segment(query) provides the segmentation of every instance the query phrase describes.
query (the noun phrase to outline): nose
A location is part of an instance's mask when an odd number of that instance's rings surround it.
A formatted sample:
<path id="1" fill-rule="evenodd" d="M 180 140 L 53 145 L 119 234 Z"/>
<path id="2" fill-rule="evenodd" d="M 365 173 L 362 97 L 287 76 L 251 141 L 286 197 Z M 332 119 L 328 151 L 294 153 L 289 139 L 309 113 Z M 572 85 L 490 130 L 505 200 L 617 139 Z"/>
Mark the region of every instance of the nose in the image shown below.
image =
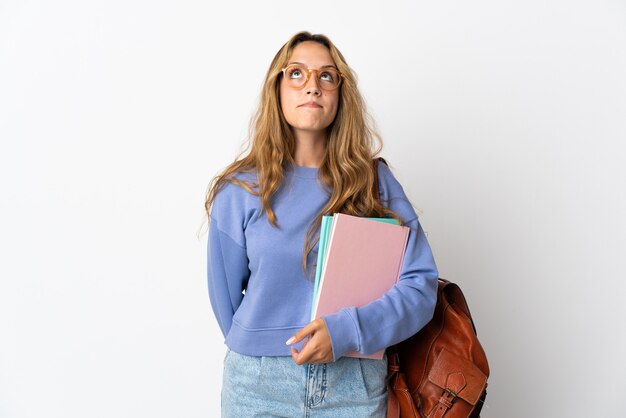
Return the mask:
<path id="1" fill-rule="evenodd" d="M 317 73 L 311 73 L 309 79 L 306 83 L 305 88 L 306 94 L 320 95 L 321 93 L 319 83 L 317 76 Z"/>

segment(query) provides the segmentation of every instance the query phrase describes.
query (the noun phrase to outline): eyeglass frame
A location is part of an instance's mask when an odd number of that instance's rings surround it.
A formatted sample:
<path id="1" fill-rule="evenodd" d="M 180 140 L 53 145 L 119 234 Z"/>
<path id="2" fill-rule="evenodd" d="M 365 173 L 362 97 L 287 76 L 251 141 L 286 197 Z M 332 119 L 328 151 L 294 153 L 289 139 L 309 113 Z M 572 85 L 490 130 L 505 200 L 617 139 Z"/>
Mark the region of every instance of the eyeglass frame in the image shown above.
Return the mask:
<path id="1" fill-rule="evenodd" d="M 325 66 L 318 69 L 310 69 L 300 64 L 292 63 L 281 69 L 282 75 L 283 73 L 283 78 L 286 78 L 286 69 L 293 66 L 297 66 L 303 69 L 306 73 L 306 77 L 304 82 L 301 87 L 289 86 L 291 88 L 296 89 L 300 89 L 304 88 L 310 79 L 311 73 L 315 72 L 316 81 L 318 80 L 319 72 L 326 70 L 329 68 L 336 71 L 339 77 L 339 81 L 337 87 L 330 89 L 324 88 L 321 83 L 318 82 L 321 89 L 327 91 L 333 91 L 337 89 L 341 86 L 343 79 L 343 75 L 336 67 L 332 66 Z"/>

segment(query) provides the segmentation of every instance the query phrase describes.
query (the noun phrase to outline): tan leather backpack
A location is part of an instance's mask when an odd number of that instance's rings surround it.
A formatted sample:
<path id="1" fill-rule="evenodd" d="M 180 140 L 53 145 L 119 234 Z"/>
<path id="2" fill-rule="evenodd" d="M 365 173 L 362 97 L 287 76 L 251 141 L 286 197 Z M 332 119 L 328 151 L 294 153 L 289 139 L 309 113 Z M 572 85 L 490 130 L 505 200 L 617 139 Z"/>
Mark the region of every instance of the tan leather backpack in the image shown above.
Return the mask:
<path id="1" fill-rule="evenodd" d="M 489 375 L 488 361 L 481 345 L 477 338 L 475 328 L 463 293 L 457 285 L 446 280 L 439 279 L 437 301 L 433 319 L 415 335 L 406 340 L 387 349 L 388 363 L 388 418 L 443 418 L 478 418 L 486 396 L 487 379 Z"/>

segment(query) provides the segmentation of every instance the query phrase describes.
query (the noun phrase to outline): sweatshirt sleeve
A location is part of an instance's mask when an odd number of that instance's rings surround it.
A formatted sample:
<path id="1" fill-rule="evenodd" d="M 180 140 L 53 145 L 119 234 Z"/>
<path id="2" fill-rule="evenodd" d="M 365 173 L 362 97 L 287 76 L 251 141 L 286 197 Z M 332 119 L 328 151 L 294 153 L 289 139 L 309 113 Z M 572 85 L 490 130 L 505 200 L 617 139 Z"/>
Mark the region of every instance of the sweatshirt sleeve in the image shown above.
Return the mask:
<path id="1" fill-rule="evenodd" d="M 396 212 L 410 229 L 403 265 L 398 282 L 380 298 L 362 307 L 347 307 L 332 315 L 323 316 L 331 339 L 334 362 L 348 351 L 356 351 L 363 354 L 370 354 L 406 339 L 417 332 L 432 319 L 436 302 L 436 297 L 438 273 L 431 250 L 417 216 L 402 188 L 385 164 L 379 164 L 379 179 L 382 201 L 384 205 Z"/>
<path id="2" fill-rule="evenodd" d="M 211 212 L 207 249 L 207 265 L 208 289 L 211 306 L 224 337 L 226 337 L 231 327 L 234 314 L 244 298 L 243 291 L 246 287 L 250 274 L 244 231 L 245 220 L 243 204 L 237 197 L 242 195 L 243 189 L 235 190 L 238 186 L 227 185 L 215 198 Z"/>

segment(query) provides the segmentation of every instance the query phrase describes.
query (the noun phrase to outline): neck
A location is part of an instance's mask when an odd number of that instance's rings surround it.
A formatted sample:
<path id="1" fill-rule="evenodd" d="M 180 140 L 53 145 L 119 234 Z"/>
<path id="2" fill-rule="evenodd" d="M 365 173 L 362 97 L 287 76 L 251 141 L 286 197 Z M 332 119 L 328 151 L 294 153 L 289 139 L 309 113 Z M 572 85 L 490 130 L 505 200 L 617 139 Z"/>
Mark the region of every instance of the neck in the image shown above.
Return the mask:
<path id="1" fill-rule="evenodd" d="M 325 151 L 327 138 L 324 132 L 304 132 L 300 131 L 300 132 L 295 133 L 296 139 L 296 145 L 294 155 L 294 161 L 296 165 L 301 166 L 315 168 L 319 168 L 322 164 Z"/>

